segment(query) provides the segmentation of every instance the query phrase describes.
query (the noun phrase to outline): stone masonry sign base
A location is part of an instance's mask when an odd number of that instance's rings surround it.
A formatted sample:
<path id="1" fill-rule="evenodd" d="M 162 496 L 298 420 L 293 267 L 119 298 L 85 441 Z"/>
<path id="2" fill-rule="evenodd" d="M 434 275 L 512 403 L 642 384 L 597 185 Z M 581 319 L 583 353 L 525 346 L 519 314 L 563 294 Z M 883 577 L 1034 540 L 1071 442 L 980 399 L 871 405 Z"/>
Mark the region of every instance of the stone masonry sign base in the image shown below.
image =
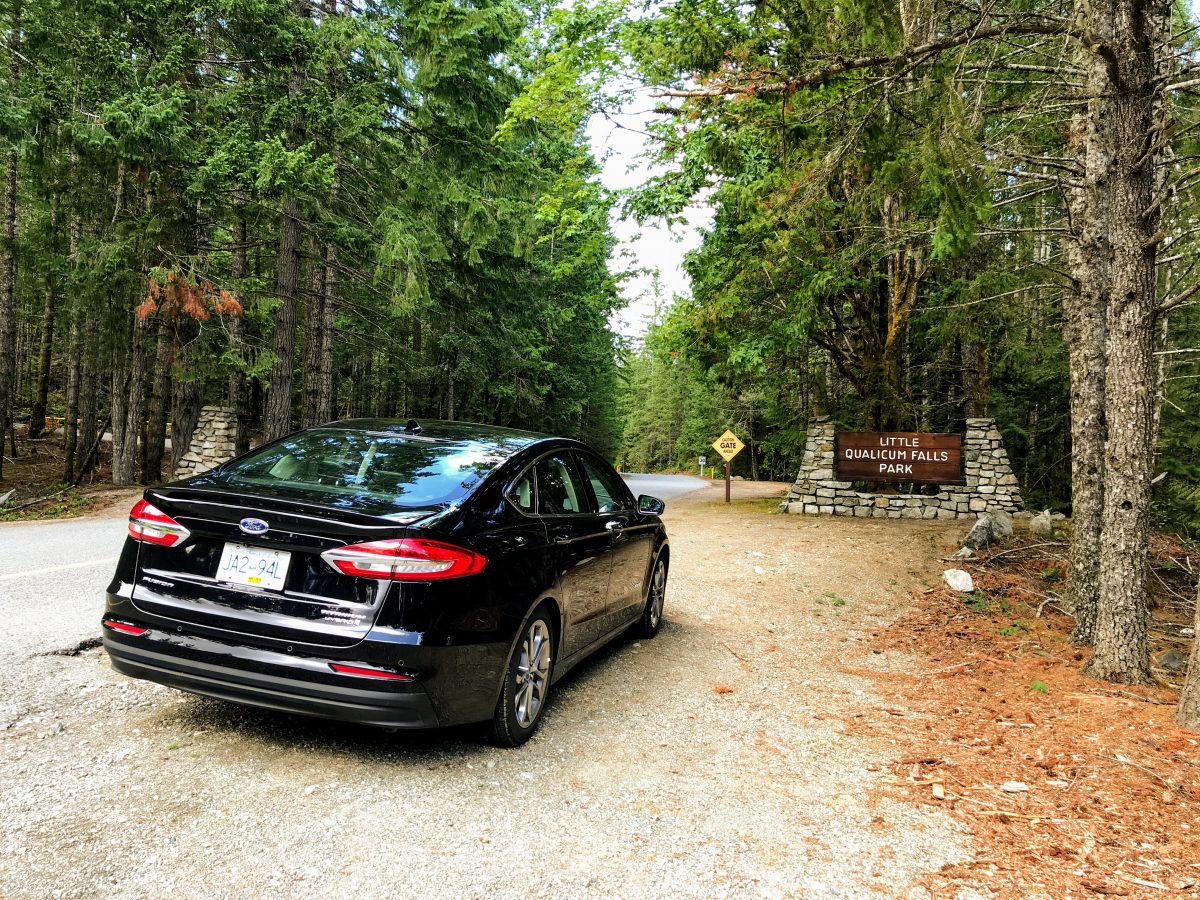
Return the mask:
<path id="1" fill-rule="evenodd" d="M 237 429 L 237 420 L 233 409 L 219 406 L 203 406 L 200 411 L 198 421 L 188 451 L 184 453 L 174 472 L 174 477 L 180 479 L 197 475 L 231 459 L 235 454 L 235 444 Z"/>
<path id="2" fill-rule="evenodd" d="M 996 422 L 991 418 L 968 418 L 962 444 L 965 484 L 940 485 L 936 494 L 912 494 L 878 493 L 854 490 L 851 482 L 836 480 L 834 470 L 835 427 L 827 416 L 811 421 L 800 473 L 780 508 L 788 512 L 878 518 L 944 519 L 973 518 L 984 512 L 1001 511 L 1011 514 L 1024 510 L 1017 479 L 1009 463 Z"/>

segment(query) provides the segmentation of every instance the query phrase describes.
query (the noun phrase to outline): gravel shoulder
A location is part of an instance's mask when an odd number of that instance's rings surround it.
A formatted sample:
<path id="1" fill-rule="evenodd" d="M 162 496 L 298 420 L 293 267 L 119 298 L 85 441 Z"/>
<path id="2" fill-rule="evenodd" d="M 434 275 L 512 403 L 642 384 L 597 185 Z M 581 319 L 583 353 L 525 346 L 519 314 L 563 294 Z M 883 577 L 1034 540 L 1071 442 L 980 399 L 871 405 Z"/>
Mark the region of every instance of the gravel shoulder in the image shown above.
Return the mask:
<path id="1" fill-rule="evenodd" d="M 970 837 L 947 815 L 898 802 L 875 790 L 898 749 L 893 739 L 848 734 L 842 722 L 878 704 L 869 680 L 838 669 L 867 666 L 903 671 L 912 661 L 898 652 L 870 653 L 871 633 L 900 617 L 908 592 L 941 574 L 936 558 L 956 532 L 944 524 L 785 516 L 771 511 L 782 485 L 736 483 L 731 508 L 713 486 L 671 502 L 667 517 L 673 552 L 664 629 L 653 641 L 621 640 L 561 682 L 538 735 L 521 750 L 484 746 L 471 730 L 399 735 L 238 707 L 119 677 L 96 648 L 70 656 L 44 655 L 63 641 L 19 622 L 27 584 L 0 583 L 0 607 L 31 636 L 0 644 L 8 677 L 0 708 L 0 897 L 161 896 L 174 893 L 191 897 L 363 896 L 386 886 L 394 896 L 862 897 L 927 896 L 921 876 L 971 858 Z M 98 615 L 105 572 L 79 596 Z"/>

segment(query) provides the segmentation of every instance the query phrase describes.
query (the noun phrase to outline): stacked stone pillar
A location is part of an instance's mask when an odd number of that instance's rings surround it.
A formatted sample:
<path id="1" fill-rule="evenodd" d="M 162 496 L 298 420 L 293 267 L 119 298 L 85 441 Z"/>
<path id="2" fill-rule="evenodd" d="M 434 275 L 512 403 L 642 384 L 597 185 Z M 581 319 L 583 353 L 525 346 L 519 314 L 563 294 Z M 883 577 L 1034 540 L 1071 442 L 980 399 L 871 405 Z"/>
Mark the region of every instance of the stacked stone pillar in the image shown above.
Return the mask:
<path id="1" fill-rule="evenodd" d="M 237 421 L 233 408 L 219 406 L 203 406 L 189 447 L 182 456 L 173 476 L 178 479 L 194 476 L 217 466 L 235 456 Z"/>
<path id="2" fill-rule="evenodd" d="M 1024 509 L 1017 479 L 1011 468 L 996 422 L 991 418 L 970 418 L 963 437 L 964 485 L 939 485 L 935 494 L 880 493 L 856 490 L 852 482 L 836 480 L 834 469 L 835 426 L 826 416 L 811 421 L 799 476 L 781 507 L 788 512 L 878 518 L 942 519 L 973 518 L 982 512 L 1001 511 L 1013 514 Z"/>

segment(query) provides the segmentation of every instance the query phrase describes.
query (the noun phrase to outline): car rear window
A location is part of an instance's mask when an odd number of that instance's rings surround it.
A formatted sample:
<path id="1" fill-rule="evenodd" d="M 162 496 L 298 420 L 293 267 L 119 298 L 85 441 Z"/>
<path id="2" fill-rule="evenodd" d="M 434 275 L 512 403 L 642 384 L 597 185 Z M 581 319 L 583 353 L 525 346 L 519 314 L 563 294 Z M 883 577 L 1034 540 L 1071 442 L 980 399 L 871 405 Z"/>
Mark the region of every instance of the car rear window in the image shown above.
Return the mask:
<path id="1" fill-rule="evenodd" d="M 460 500 L 508 455 L 494 442 L 446 442 L 415 436 L 333 429 L 313 429 L 282 439 L 223 467 L 213 475 L 213 482 L 230 486 L 261 488 L 322 504 L 359 508 L 367 512 L 386 514 L 399 508 L 424 508 L 444 506 Z"/>

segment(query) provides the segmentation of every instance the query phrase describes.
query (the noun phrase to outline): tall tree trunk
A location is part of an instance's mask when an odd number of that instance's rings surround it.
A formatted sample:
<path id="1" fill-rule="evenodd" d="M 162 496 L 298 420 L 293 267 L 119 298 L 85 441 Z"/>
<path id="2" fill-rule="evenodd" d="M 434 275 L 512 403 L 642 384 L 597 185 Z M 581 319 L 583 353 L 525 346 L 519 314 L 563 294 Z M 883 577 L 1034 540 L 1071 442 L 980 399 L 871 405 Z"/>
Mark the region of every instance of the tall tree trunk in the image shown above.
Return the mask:
<path id="1" fill-rule="evenodd" d="M 1100 543 L 1104 503 L 1105 429 L 1106 320 L 1111 286 L 1110 202 L 1102 133 L 1110 130 L 1113 111 L 1106 89 L 1108 74 L 1102 60 L 1084 49 L 1081 64 L 1087 69 L 1088 101 L 1086 109 L 1073 122 L 1073 133 L 1080 136 L 1075 151 L 1077 166 L 1083 174 L 1081 186 L 1072 192 L 1070 214 L 1076 230 L 1068 248 L 1074 282 L 1064 293 L 1064 336 L 1068 348 L 1070 389 L 1073 540 L 1070 549 L 1069 605 L 1076 621 L 1072 639 L 1085 646 L 1094 642 L 1100 583 Z"/>
<path id="2" fill-rule="evenodd" d="M 291 197 L 284 201 L 280 227 L 279 252 L 276 292 L 281 302 L 276 311 L 273 344 L 275 359 L 272 365 L 265 418 L 266 441 L 275 440 L 291 431 L 292 391 L 300 264 L 300 215 L 298 202 Z"/>
<path id="3" fill-rule="evenodd" d="M 147 423 L 147 439 L 142 455 L 142 483 L 155 484 L 162 480 L 162 462 L 165 449 L 166 425 L 171 405 L 172 377 L 177 340 L 175 330 L 162 311 L 158 314 L 157 339 Z"/>
<path id="4" fill-rule="evenodd" d="M 173 386 L 171 402 L 172 432 L 172 450 L 170 459 L 171 473 L 176 471 L 183 456 L 190 447 L 198 420 L 201 406 L 203 383 L 197 358 L 197 338 L 194 324 L 184 322 L 177 337 L 177 376 L 173 378 Z"/>
<path id="5" fill-rule="evenodd" d="M 99 397 L 100 387 L 98 381 L 99 372 L 100 332 L 98 328 L 88 328 L 84 340 L 84 346 L 80 382 L 79 416 L 80 420 L 79 433 L 79 448 L 81 453 L 73 464 L 74 478 L 91 470 L 94 464 L 93 449 L 96 445 L 99 411 Z"/>
<path id="6" fill-rule="evenodd" d="M 338 251 L 337 245 L 332 241 L 327 241 L 324 250 L 324 276 L 322 306 L 321 341 L 318 357 L 318 387 L 315 408 L 316 423 L 323 423 L 334 418 L 333 403 L 334 391 L 333 380 L 333 361 L 335 334 Z M 335 150 L 334 156 L 335 162 L 334 178 L 330 192 L 329 201 L 331 209 L 335 207 L 339 198 L 341 179 L 340 171 L 341 153 Z M 326 12 L 336 13 L 336 0 L 326 0 Z"/>
<path id="7" fill-rule="evenodd" d="M 1159 186 L 1157 137 L 1167 129 L 1159 79 L 1169 50 L 1170 5 L 1131 4 L 1123 0 L 1080 0 L 1078 14 L 1095 53 L 1089 81 L 1103 88 L 1098 93 L 1111 116 L 1087 133 L 1085 140 L 1094 142 L 1096 153 L 1088 152 L 1084 184 L 1106 194 L 1111 262 L 1111 287 L 1104 323 L 1104 425 L 1103 494 L 1099 551 L 1099 580 L 1092 657 L 1086 668 L 1087 674 L 1117 682 L 1134 683 L 1150 681 L 1147 627 L 1147 551 L 1154 428 L 1154 348 L 1157 295 L 1156 261 L 1161 213 L 1153 204 Z"/>
<path id="8" fill-rule="evenodd" d="M 112 476 L 115 480 L 118 455 L 118 449 L 125 444 L 125 427 L 128 416 L 129 386 L 129 360 L 127 355 L 114 359 L 110 390 L 110 412 Z"/>
<path id="9" fill-rule="evenodd" d="M 276 279 L 276 295 L 281 301 L 276 313 L 273 346 L 275 356 L 270 375 L 270 387 L 264 424 L 267 441 L 274 440 L 292 431 L 292 394 L 297 308 L 299 299 L 301 214 L 299 203 L 295 196 L 288 196 L 282 203 Z M 295 101 L 302 95 L 306 78 L 302 60 L 297 56 L 293 63 L 288 86 L 288 98 Z M 289 129 L 289 144 L 293 148 L 299 145 L 303 132 L 303 123 L 297 111 Z M 296 0 L 293 7 L 295 14 L 302 19 L 308 16 L 307 0 Z"/>
<path id="10" fill-rule="evenodd" d="M 13 426 L 13 413 L 17 372 L 15 291 L 17 274 L 16 249 L 18 230 L 18 158 L 15 148 L 7 152 L 5 166 L 3 243 L 4 257 L 0 267 L 0 477 L 3 477 L 3 449 L 5 434 L 9 436 L 13 455 L 16 456 L 15 433 Z M 13 0 L 9 41 L 10 76 L 15 88 L 20 76 L 21 1 Z"/>
<path id="11" fill-rule="evenodd" d="M 124 387 L 126 392 L 123 404 L 124 422 L 121 431 L 122 439 L 118 445 L 115 427 L 113 449 L 113 483 L 117 485 L 129 485 L 135 483 L 137 473 L 138 447 L 144 424 L 145 401 L 146 362 L 148 357 L 149 327 L 148 320 L 136 317 L 133 324 L 128 376 Z"/>
<path id="12" fill-rule="evenodd" d="M 316 410 L 316 419 L 319 424 L 335 418 L 334 403 L 334 352 L 336 305 L 336 277 L 337 247 L 330 242 L 326 247 L 326 256 L 324 298 L 322 306 L 323 318 L 321 330 L 321 345 L 319 357 L 320 378 Z"/>
<path id="13" fill-rule="evenodd" d="M 66 404 L 64 426 L 64 451 L 62 481 L 66 484 L 73 483 L 76 475 L 81 468 L 76 466 L 76 458 L 79 432 L 78 425 L 81 378 L 81 369 L 82 341 L 77 298 L 73 301 L 70 314 L 66 385 Z"/>
<path id="14" fill-rule="evenodd" d="M 236 416 L 235 453 L 240 454 L 249 449 L 249 395 L 245 369 L 246 362 L 245 327 L 244 317 L 236 316 L 231 318 L 229 323 L 231 348 L 236 356 L 236 363 L 230 370 L 227 391 L 227 403 Z M 248 254 L 248 231 L 245 215 L 246 193 L 240 188 L 234 191 L 234 205 L 236 217 L 234 227 L 234 244 L 232 252 L 231 274 L 238 289 L 249 275 Z"/>
<path id="15" fill-rule="evenodd" d="M 302 378 L 302 391 L 301 425 L 306 428 L 318 423 L 318 401 L 320 390 L 320 356 L 323 343 L 322 331 L 324 320 L 324 292 L 325 272 L 318 249 L 311 239 L 308 243 L 309 257 L 307 286 L 304 308 L 304 337 L 301 368 Z"/>
<path id="16" fill-rule="evenodd" d="M 38 438 L 45 429 L 55 321 L 58 295 L 52 274 L 47 279 L 43 308 L 41 334 L 35 379 L 33 400 L 28 425 L 28 438 L 33 439 Z"/>

